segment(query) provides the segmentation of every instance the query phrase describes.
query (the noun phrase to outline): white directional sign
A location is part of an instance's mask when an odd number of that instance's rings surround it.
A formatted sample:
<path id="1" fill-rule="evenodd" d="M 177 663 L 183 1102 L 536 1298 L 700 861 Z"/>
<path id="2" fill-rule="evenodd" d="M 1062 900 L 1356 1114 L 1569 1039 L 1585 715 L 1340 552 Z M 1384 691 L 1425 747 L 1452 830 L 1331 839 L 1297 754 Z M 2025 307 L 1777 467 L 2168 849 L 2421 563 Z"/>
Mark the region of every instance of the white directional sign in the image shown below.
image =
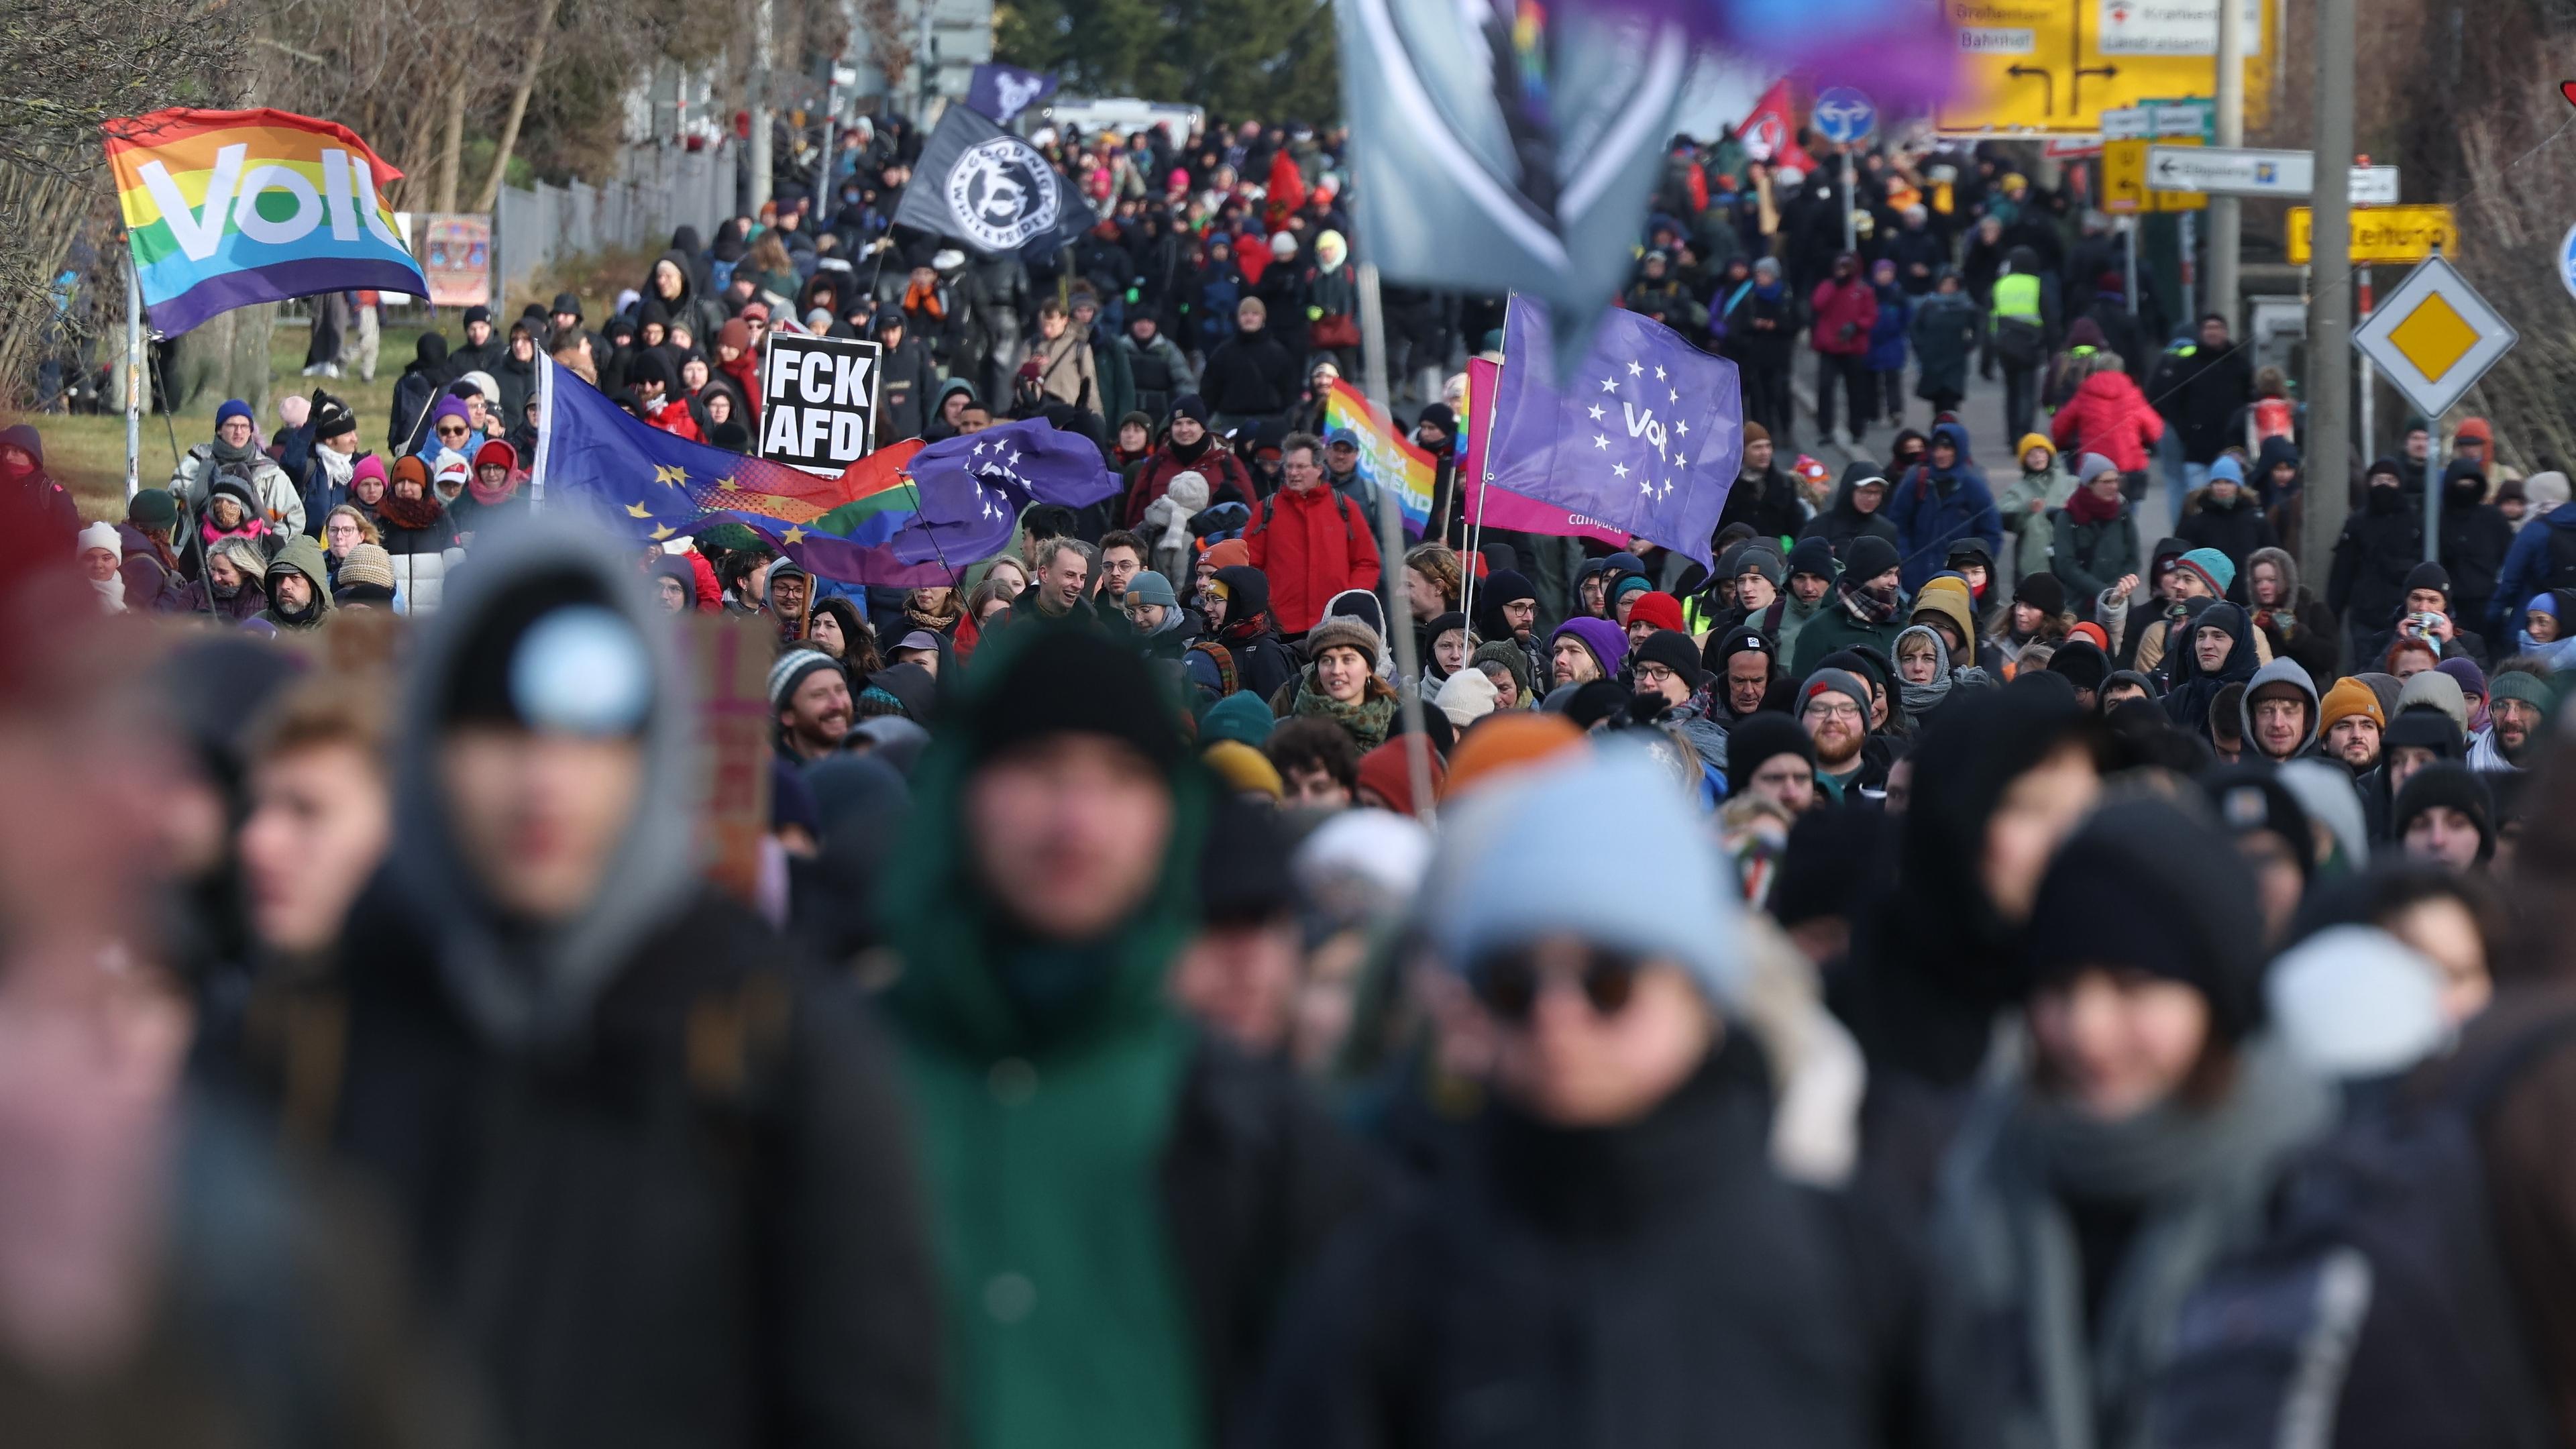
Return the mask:
<path id="1" fill-rule="evenodd" d="M 2158 145 L 2149 150 L 2146 183 L 2156 189 L 2267 197 L 2309 197 L 2314 191 L 2314 160 L 2312 152 Z M 2350 203 L 2357 205 L 2393 205 L 2398 201 L 2399 170 L 2388 165 L 2350 168 Z"/>
<path id="2" fill-rule="evenodd" d="M 2420 264 L 2353 335 L 2352 342 L 2425 417 L 2439 418 L 2518 341 L 2518 334 L 2447 261 L 2437 254 Z"/>
<path id="3" fill-rule="evenodd" d="M 2313 190 L 2313 155 L 2308 152 L 2162 145 L 2151 148 L 2148 159 L 2148 184 L 2157 189 L 2263 196 L 2307 196 Z"/>

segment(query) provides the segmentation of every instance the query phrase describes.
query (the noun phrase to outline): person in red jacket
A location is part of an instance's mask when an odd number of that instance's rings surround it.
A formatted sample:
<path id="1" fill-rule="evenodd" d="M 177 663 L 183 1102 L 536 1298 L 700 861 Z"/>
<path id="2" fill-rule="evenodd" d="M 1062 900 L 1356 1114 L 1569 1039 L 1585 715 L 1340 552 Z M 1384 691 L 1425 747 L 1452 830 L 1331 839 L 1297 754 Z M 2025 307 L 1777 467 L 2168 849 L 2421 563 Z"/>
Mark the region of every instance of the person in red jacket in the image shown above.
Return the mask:
<path id="1" fill-rule="evenodd" d="M 2133 503 L 2143 499 L 2147 488 L 2150 451 L 2164 432 L 2164 421 L 2147 401 L 2138 385 L 2128 377 L 2120 354 L 2103 348 L 2087 358 L 2091 370 L 2051 421 L 2051 435 L 2064 455 L 2092 453 L 2108 458 L 2123 474 L 2123 495 Z"/>
<path id="2" fill-rule="evenodd" d="M 1248 471 L 1234 452 L 1208 430 L 1209 411 L 1199 395 L 1191 392 L 1176 399 L 1161 443 L 1140 463 L 1122 507 L 1121 526 L 1132 531 L 1143 527 L 1146 510 L 1168 493 L 1172 480 L 1184 471 L 1196 471 L 1209 481 L 1209 506 L 1232 501 L 1251 505 L 1258 496 Z"/>
<path id="3" fill-rule="evenodd" d="M 1834 395 L 1837 378 L 1847 394 L 1851 429 L 1840 440 L 1853 447 L 1876 411 L 1874 378 L 1866 364 L 1878 310 L 1876 295 L 1853 253 L 1838 255 L 1831 276 L 1816 287 L 1811 300 L 1812 345 L 1817 355 L 1816 407 L 1820 436 L 1834 441 Z"/>
<path id="4" fill-rule="evenodd" d="M 1334 595 L 1346 589 L 1376 589 L 1382 562 L 1367 519 L 1357 507 L 1328 486 L 1322 463 L 1323 443 L 1311 433 L 1290 434 L 1282 443 L 1283 489 L 1261 504 L 1244 536 L 1251 566 L 1262 571 L 1271 586 L 1271 614 L 1284 638 L 1295 639 L 1313 627 Z"/>
<path id="5" fill-rule="evenodd" d="M 675 402 L 669 395 L 673 380 L 667 363 L 654 351 L 640 350 L 629 364 L 627 382 L 640 415 L 650 426 L 694 442 L 706 442 L 688 408 Z"/>

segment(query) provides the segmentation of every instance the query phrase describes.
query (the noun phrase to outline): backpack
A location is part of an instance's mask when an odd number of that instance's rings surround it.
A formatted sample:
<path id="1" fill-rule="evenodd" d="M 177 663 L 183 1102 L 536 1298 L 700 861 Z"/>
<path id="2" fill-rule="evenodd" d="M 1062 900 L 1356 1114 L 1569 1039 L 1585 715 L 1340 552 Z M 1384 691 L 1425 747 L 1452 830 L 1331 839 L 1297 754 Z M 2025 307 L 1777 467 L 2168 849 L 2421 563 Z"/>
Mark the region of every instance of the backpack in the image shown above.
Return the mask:
<path id="1" fill-rule="evenodd" d="M 2549 570 L 2534 592 L 2576 589 L 2576 529 L 2557 528 L 2542 519 L 2537 525 L 2549 529 L 2547 546 Z"/>
<path id="2" fill-rule="evenodd" d="M 2032 319 L 2008 316 L 1996 319 L 1993 345 L 1996 357 L 2010 368 L 2023 369 L 2039 366 L 2046 358 L 2045 331 L 2041 323 Z"/>
<path id="3" fill-rule="evenodd" d="M 1359 536 L 1354 516 L 1358 509 L 1347 498 L 1336 491 L 1333 495 L 1337 510 L 1345 523 L 1346 545 L 1356 544 Z M 1242 531 L 1247 535 L 1254 531 L 1267 531 L 1274 520 L 1278 495 L 1274 494 L 1262 500 L 1260 511 L 1252 525 Z"/>
<path id="4" fill-rule="evenodd" d="M 2479 1131 L 2484 1115 L 2527 1068 L 2576 1035 L 2576 1011 L 2561 1011 L 2509 1038 L 2426 1101 L 2392 1101 L 2356 1117 L 2308 1155 L 2283 1182 L 2264 1244 L 2214 1271 L 2187 1302 L 2175 1325 L 2172 1361 L 2155 1395 L 2156 1442 L 2205 1449 L 2354 1442 L 2490 1449 L 2538 1449 L 2558 1443 L 2531 1366 L 2509 1279 L 2494 1240 Z"/>

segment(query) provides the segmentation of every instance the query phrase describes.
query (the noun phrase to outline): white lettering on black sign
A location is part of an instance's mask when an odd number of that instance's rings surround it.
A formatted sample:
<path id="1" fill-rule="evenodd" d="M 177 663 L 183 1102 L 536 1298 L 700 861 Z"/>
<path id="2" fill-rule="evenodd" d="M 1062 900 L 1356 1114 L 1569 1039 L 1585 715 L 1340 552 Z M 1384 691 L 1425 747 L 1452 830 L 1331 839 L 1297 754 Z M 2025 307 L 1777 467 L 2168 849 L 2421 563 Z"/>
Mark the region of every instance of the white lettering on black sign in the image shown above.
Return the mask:
<path id="1" fill-rule="evenodd" d="M 762 410 L 758 455 L 818 474 L 837 476 L 852 462 L 873 451 L 881 348 L 873 341 L 772 333 L 768 340 L 762 375 Z"/>

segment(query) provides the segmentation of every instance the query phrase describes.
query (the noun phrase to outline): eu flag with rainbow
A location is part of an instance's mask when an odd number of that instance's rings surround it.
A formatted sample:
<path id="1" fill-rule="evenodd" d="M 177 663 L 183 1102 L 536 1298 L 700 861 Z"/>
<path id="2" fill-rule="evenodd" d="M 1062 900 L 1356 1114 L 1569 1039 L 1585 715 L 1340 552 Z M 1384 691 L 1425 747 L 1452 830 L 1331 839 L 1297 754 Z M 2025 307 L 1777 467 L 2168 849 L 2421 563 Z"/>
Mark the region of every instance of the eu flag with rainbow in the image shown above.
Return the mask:
<path id="1" fill-rule="evenodd" d="M 380 188 L 402 174 L 343 126 L 274 109 L 223 111 L 176 108 L 104 122 L 106 149 L 151 325 L 162 336 L 176 336 L 233 307 L 349 289 L 373 289 L 427 296 L 428 281 L 406 247 Z"/>
<path id="2" fill-rule="evenodd" d="M 817 577 L 849 584 L 907 587 L 954 585 L 968 565 L 1006 549 L 1020 510 L 1040 500 L 1080 507 L 1106 497 L 1119 486 L 1092 443 L 1034 419 L 925 447 L 918 439 L 897 443 L 856 460 L 838 477 L 821 477 L 780 463 L 696 443 L 652 427 L 549 359 L 539 358 L 540 426 L 530 492 L 541 508 L 572 502 L 588 507 L 639 543 L 658 542 L 727 522 L 746 526 Z"/>

